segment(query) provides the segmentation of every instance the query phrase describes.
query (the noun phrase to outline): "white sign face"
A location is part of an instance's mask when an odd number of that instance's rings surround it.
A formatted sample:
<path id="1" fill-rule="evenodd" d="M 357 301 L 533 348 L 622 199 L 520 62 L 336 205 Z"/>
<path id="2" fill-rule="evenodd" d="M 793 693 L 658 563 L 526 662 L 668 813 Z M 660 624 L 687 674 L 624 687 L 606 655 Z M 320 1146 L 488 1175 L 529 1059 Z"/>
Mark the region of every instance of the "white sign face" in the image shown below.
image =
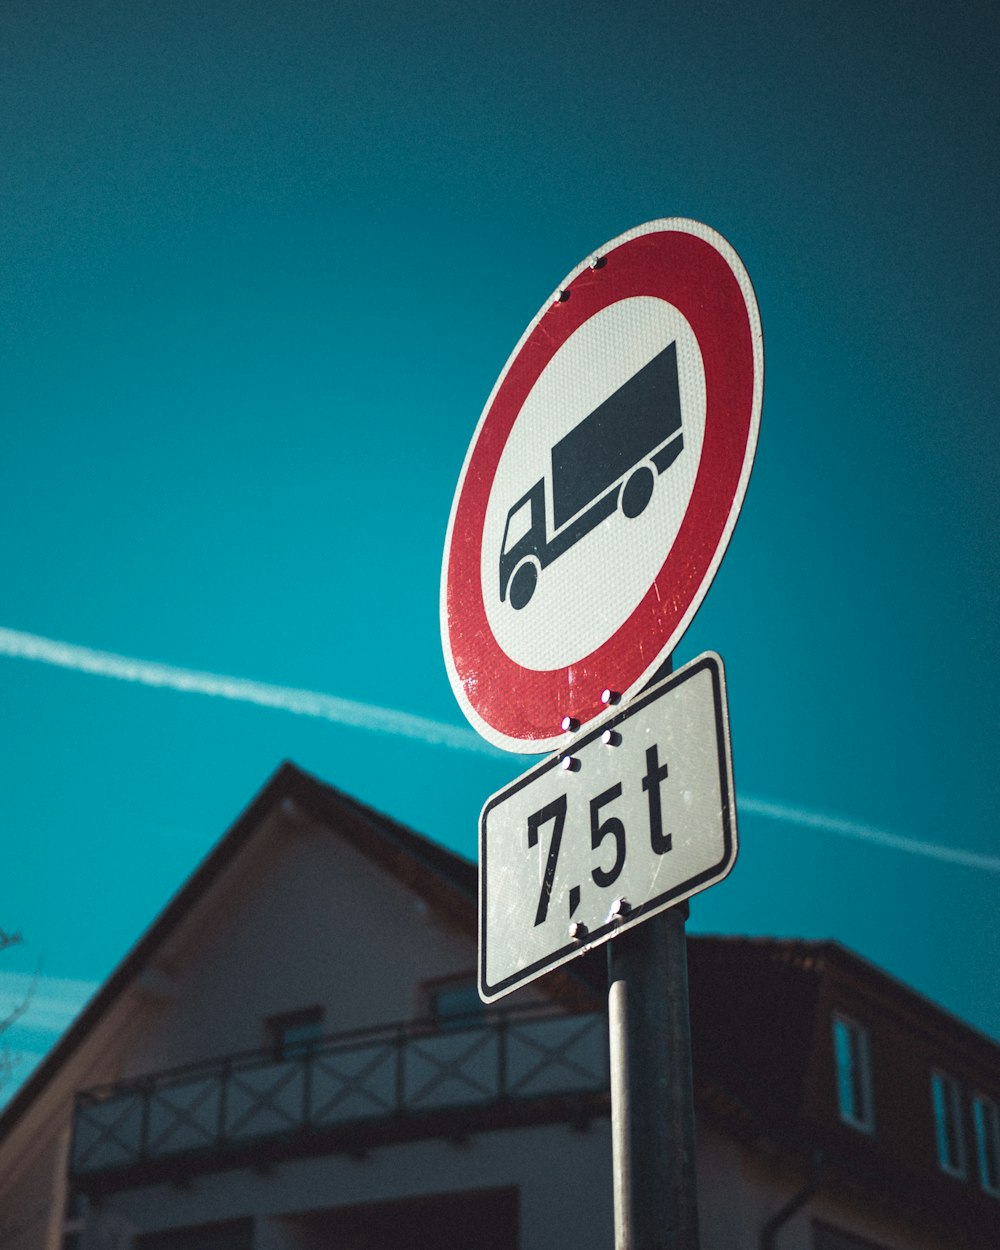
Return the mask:
<path id="1" fill-rule="evenodd" d="M 451 684 L 469 721 L 488 741 L 514 751 L 537 752 L 562 746 L 561 721 L 568 716 L 585 725 L 604 713 L 600 693 L 609 688 L 628 700 L 650 680 L 694 616 L 722 559 L 744 498 L 757 442 L 763 383 L 763 351 L 759 316 L 749 277 L 730 245 L 709 227 L 682 219 L 664 219 L 629 230 L 572 272 L 531 323 L 494 386 L 463 466 L 448 528 L 441 588 L 442 639 Z"/>
<path id="2" fill-rule="evenodd" d="M 483 1001 L 493 1001 L 602 942 L 723 879 L 736 861 L 737 835 L 724 673 L 720 657 L 708 652 L 579 736 L 567 750 L 541 763 L 487 800 L 480 824 L 480 921 L 479 988 Z"/>
<path id="3" fill-rule="evenodd" d="M 635 610 L 659 571 L 665 550 L 673 546 L 689 504 L 701 458 L 705 421 L 705 374 L 696 338 L 684 316 L 664 300 L 638 296 L 613 303 L 583 324 L 550 359 L 520 411 L 501 455 L 487 505 L 480 570 L 483 600 L 491 630 L 504 653 L 517 664 L 532 670 L 558 670 L 583 659 L 617 631 Z M 623 475 L 614 458 L 624 439 L 621 419 L 595 430 L 587 451 L 602 472 L 592 487 L 584 485 L 594 476 L 582 465 L 573 466 L 577 479 L 570 486 L 584 502 L 575 499 L 559 513 L 560 451 L 587 437 L 586 421 L 614 395 L 636 393 L 636 412 L 644 414 L 641 372 L 674 343 L 677 347 L 666 380 L 678 388 L 683 424 L 675 427 L 664 403 L 662 420 L 640 430 L 653 455 L 664 442 L 676 454 L 639 515 L 630 518 L 618 506 L 544 567 L 526 604 L 498 591 L 498 565 L 507 552 L 532 545 L 519 532 L 505 534 L 512 506 L 528 496 L 549 456 L 539 457 L 539 430 L 551 445 L 553 479 L 544 499 L 544 532 L 556 536 L 575 516 L 579 529 L 594 498 L 599 503 L 609 484 Z M 602 569 L 601 594 L 594 595 L 593 566 Z M 554 618 L 563 622 L 559 630 L 546 627 Z M 531 507 L 523 508 L 528 534 Z M 600 446 L 602 433 L 614 449 Z M 621 345 L 612 355 L 608 342 Z"/>

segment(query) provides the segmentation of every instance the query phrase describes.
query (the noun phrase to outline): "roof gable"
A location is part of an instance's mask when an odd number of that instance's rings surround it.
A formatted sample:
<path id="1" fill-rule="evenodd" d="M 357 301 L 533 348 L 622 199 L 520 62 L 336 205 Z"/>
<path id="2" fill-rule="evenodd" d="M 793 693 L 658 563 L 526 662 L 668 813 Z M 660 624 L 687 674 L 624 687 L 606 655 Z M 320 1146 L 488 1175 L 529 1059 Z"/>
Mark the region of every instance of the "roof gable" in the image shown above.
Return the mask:
<path id="1" fill-rule="evenodd" d="M 336 832 L 350 845 L 427 902 L 443 918 L 475 937 L 477 866 L 286 762 L 280 767 L 144 933 L 0 1115 L 0 1144 L 69 1062 L 126 991 L 145 976 L 154 987 L 160 975 L 154 966 L 160 953 L 177 936 L 199 904 L 229 875 L 261 832 L 276 819 L 310 822 Z"/>

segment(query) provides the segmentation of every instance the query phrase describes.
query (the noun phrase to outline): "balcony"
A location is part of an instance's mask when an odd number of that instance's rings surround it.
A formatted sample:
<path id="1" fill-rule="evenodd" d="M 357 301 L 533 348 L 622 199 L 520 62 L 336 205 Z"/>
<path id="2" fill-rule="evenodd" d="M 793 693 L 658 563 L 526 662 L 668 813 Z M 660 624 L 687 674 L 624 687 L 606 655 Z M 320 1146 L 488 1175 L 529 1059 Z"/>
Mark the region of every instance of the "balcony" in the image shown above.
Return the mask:
<path id="1" fill-rule="evenodd" d="M 420 1021 L 328 1037 L 282 1059 L 260 1050 L 80 1092 L 76 1100 L 70 1171 L 77 1188 L 98 1192 L 239 1166 L 263 1166 L 282 1159 L 329 1152 L 360 1153 L 378 1144 L 432 1137 L 460 1139 L 472 1132 L 531 1122 L 584 1121 L 607 1110 L 608 1070 L 607 1029 L 604 1014 L 539 1014 L 538 1009 L 436 1022 Z"/>

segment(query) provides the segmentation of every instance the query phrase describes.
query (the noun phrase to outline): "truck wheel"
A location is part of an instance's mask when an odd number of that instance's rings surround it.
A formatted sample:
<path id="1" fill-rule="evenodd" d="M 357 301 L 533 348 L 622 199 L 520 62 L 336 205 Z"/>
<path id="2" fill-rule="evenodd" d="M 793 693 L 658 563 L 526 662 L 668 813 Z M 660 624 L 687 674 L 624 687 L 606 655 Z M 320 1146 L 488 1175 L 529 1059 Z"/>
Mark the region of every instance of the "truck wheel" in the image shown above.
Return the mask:
<path id="1" fill-rule="evenodd" d="M 527 560 L 517 568 L 511 580 L 508 590 L 510 604 L 517 611 L 527 605 L 533 594 L 537 583 L 538 571 L 536 566 L 531 560 Z"/>
<path id="2" fill-rule="evenodd" d="M 653 471 L 647 466 L 641 464 L 631 475 L 626 482 L 621 495 L 621 509 L 625 516 L 631 519 L 639 516 L 644 510 L 651 499 L 655 484 L 655 477 Z"/>

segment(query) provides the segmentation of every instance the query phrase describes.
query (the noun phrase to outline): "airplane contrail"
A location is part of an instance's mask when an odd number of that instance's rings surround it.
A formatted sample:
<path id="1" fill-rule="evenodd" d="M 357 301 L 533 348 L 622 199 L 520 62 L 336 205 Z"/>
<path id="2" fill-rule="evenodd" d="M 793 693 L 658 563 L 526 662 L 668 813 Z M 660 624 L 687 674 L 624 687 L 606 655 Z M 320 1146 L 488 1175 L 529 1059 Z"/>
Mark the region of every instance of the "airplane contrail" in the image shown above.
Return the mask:
<path id="1" fill-rule="evenodd" d="M 737 812 L 748 812 L 781 822 L 848 837 L 893 849 L 967 867 L 1000 873 L 1000 857 L 903 836 L 856 822 L 740 794 L 737 799 Z"/>
<path id="2" fill-rule="evenodd" d="M 0 655 L 36 661 L 78 671 L 149 686 L 228 699 L 324 719 L 337 723 L 497 757 L 502 754 L 472 731 L 404 712 L 300 689 L 257 682 L 132 658 L 0 627 Z M 1000 873 L 1000 857 L 899 835 L 861 823 L 742 794 L 738 796 L 738 810 L 787 824 L 814 829 L 969 868 Z"/>
<path id="3" fill-rule="evenodd" d="M 0 655 L 32 660 L 80 672 L 162 688 L 244 702 L 323 719 L 345 725 L 407 737 L 450 748 L 496 755 L 497 751 L 473 731 L 404 712 L 296 688 L 280 686 L 132 658 L 0 627 Z"/>

